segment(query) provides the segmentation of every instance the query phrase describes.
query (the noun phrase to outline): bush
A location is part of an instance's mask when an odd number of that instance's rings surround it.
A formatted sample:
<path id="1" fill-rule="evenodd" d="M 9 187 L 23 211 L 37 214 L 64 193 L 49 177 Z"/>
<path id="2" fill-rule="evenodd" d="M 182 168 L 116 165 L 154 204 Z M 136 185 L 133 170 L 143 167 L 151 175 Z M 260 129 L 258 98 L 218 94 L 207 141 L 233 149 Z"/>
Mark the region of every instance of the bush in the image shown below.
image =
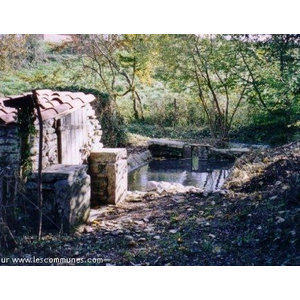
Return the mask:
<path id="1" fill-rule="evenodd" d="M 278 110 L 271 113 L 263 111 L 259 113 L 254 115 L 247 125 L 238 128 L 234 128 L 230 136 L 231 138 L 240 142 L 245 142 L 260 143 L 269 144 L 274 146 L 284 144 L 290 142 L 296 132 L 296 128 L 288 125 L 292 122 L 293 115 L 284 110 Z"/>

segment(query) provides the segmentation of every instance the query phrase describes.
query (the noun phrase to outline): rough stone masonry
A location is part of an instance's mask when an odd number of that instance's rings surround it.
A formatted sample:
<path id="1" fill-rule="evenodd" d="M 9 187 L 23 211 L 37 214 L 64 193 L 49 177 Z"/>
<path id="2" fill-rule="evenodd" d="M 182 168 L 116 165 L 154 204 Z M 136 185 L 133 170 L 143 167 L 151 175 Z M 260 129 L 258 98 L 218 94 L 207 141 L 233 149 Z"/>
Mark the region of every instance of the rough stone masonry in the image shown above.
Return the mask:
<path id="1" fill-rule="evenodd" d="M 45 226 L 53 229 L 52 225 L 61 231 L 70 232 L 78 225 L 86 221 L 89 215 L 91 199 L 95 205 L 103 203 L 110 203 L 115 204 L 125 199 L 127 191 L 127 156 L 126 149 L 104 149 L 101 140 L 102 133 L 101 126 L 94 110 L 90 104 L 96 98 L 92 95 L 86 95 L 82 93 L 56 92 L 49 90 L 39 90 L 37 94 L 42 109 L 43 125 L 43 147 L 42 174 L 44 202 L 43 210 L 45 217 L 43 221 Z M 3 174 L 18 177 L 20 168 L 20 137 L 18 133 L 17 114 L 19 105 L 23 105 L 25 99 L 29 99 L 27 94 L 0 99 L 0 180 L 4 178 Z M 34 125 L 37 131 L 30 136 L 29 158 L 32 162 L 32 172 L 27 181 L 25 197 L 30 198 L 34 204 L 37 193 L 37 180 L 39 141 L 39 127 L 36 119 Z M 7 187 L 2 191 L 3 184 L 0 184 L 0 203 L 3 199 L 3 192 L 7 192 Z M 34 215 L 36 210 L 33 205 L 32 210 Z M 88 162 L 90 162 L 89 175 L 88 171 Z"/>
<path id="2" fill-rule="evenodd" d="M 44 229 L 55 229 L 65 233 L 69 233 L 80 224 L 84 223 L 88 220 L 90 211 L 90 196 L 91 192 L 90 187 L 90 177 L 87 173 L 88 166 L 84 165 L 52 165 L 45 170 L 42 175 L 44 202 L 44 213 L 47 217 L 43 219 Z M 31 198 L 36 194 L 37 186 L 37 173 L 34 171 L 27 184 L 27 196 Z"/>
<path id="3" fill-rule="evenodd" d="M 101 126 L 94 110 L 90 104 L 88 104 L 82 109 L 86 109 L 87 123 L 87 142 L 81 150 L 82 154 L 82 159 L 81 164 L 87 162 L 87 157 L 91 151 L 95 151 L 99 150 L 104 146 L 101 142 L 102 133 Z M 54 164 L 58 164 L 58 133 L 55 127 L 55 119 L 50 119 L 43 122 L 43 129 L 44 133 L 43 144 L 43 159 L 42 163 L 43 169 Z M 36 134 L 31 137 L 31 142 L 32 146 L 30 152 L 33 166 L 33 170 L 38 170 L 38 155 L 39 135 L 38 126 L 36 123 Z"/>

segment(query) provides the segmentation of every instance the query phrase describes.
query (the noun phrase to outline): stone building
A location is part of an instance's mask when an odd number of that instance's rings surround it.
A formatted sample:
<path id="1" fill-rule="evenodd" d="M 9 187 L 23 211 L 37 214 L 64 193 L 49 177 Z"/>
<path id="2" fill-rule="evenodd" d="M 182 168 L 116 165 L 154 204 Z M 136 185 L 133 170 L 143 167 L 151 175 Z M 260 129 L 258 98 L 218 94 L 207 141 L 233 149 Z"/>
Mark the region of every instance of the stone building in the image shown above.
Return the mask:
<path id="1" fill-rule="evenodd" d="M 94 205 L 99 205 L 103 203 L 116 203 L 123 200 L 127 191 L 127 162 L 125 149 L 104 149 L 101 140 L 102 133 L 101 126 L 91 105 L 95 98 L 92 94 L 64 92 L 56 92 L 49 90 L 36 90 L 37 100 L 41 114 L 43 127 L 42 142 L 42 175 L 45 216 L 65 231 L 69 231 L 78 224 L 84 222 L 88 219 L 91 200 Z M 37 193 L 37 175 L 39 159 L 39 140 L 40 134 L 36 108 L 34 105 L 32 92 L 0 99 L 0 208 L 14 199 L 15 195 L 19 192 L 17 184 L 19 178 L 22 173 L 22 166 L 30 164 L 31 169 L 25 185 L 24 197 L 35 198 Z M 24 128 L 24 112 L 31 109 L 32 113 L 32 128 Z M 25 142 L 24 138 L 24 132 L 27 133 Z"/>

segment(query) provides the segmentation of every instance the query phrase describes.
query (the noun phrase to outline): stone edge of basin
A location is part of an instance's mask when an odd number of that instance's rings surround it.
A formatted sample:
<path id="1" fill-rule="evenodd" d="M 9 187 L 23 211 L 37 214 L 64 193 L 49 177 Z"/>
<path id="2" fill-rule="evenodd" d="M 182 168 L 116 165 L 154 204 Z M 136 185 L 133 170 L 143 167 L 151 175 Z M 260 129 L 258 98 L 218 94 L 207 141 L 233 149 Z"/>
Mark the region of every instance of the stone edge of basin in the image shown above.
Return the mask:
<path id="1" fill-rule="evenodd" d="M 129 155 L 127 160 L 128 166 L 128 173 L 129 173 L 135 170 L 149 162 L 153 158 L 151 153 L 150 150 L 147 150 L 142 152 L 131 154 Z"/>
<path id="2" fill-rule="evenodd" d="M 202 153 L 201 155 L 203 159 L 233 159 L 237 158 L 250 151 L 250 148 L 240 148 L 234 147 L 226 149 L 215 148 L 211 145 L 203 143 L 188 143 L 179 141 L 164 139 L 152 139 L 148 141 L 148 147 L 153 157 L 157 157 L 161 156 L 166 157 L 191 158 L 192 156 L 193 149 L 199 148 L 203 148 L 206 153 Z M 173 149 L 176 150 L 176 151 L 171 150 Z"/>

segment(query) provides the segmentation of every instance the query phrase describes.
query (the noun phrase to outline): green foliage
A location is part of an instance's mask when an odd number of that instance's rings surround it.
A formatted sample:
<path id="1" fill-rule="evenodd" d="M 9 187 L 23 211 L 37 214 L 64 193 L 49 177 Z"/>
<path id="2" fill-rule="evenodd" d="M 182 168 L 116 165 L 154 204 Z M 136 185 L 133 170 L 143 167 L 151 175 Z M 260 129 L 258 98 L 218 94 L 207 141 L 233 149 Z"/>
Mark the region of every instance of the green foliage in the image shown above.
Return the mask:
<path id="1" fill-rule="evenodd" d="M 18 67 L 24 64 L 24 60 L 26 60 L 27 54 L 26 43 L 27 35 L 20 36 L 13 34 L 1 34 L 0 37 L 0 71 L 7 71 Z"/>
<path id="2" fill-rule="evenodd" d="M 126 34 L 124 35 L 82 35 L 74 37 L 74 43 L 66 45 L 49 46 L 29 34 L 18 40 L 13 34 L 0 39 L 0 43 L 4 45 L 0 52 L 0 60 L 5 56 L 0 73 L 0 93 L 4 95 L 15 94 L 41 88 L 88 91 L 98 96 L 97 109 L 104 133 L 103 138 L 106 146 L 124 145 L 126 141 L 126 127 L 128 123 L 131 129 L 141 125 L 141 131 L 148 127 L 154 129 L 154 133 L 149 128 L 149 136 L 190 136 L 198 136 L 201 140 L 202 128 L 209 128 L 212 136 L 219 139 L 250 140 L 256 142 L 282 143 L 293 140 L 299 135 L 300 86 L 300 40 L 299 35 L 173 35 L 154 35 Z"/>
<path id="3" fill-rule="evenodd" d="M 32 169 L 31 153 L 30 152 L 31 148 L 31 144 L 30 139 L 34 134 L 35 136 L 36 130 L 34 124 L 35 117 L 34 116 L 34 111 L 33 107 L 27 107 L 19 110 L 18 115 L 18 133 L 21 143 L 20 147 L 21 171 L 21 177 L 24 181 L 30 173 Z"/>
<path id="4" fill-rule="evenodd" d="M 243 142 L 252 142 L 265 143 L 276 146 L 284 144 L 293 141 L 297 137 L 299 130 L 296 126 L 287 126 L 287 115 L 288 113 L 293 117 L 298 116 L 296 114 L 288 112 L 284 110 L 278 109 L 270 114 L 265 111 L 261 111 L 251 117 L 250 121 L 242 126 L 236 127 L 232 130 L 231 134 L 231 138 L 238 141 Z"/>
<path id="5" fill-rule="evenodd" d="M 99 114 L 99 117 L 103 132 L 102 142 L 105 146 L 110 147 L 117 147 L 124 146 L 127 142 L 127 132 L 123 117 L 121 115 L 115 107 L 113 102 L 111 98 L 106 94 L 102 94 L 102 97 L 97 97 L 96 107 Z"/>
<path id="6" fill-rule="evenodd" d="M 30 85 L 26 82 L 20 78 L 14 73 L 2 72 L 0 72 L 0 94 L 1 96 L 8 95 L 15 95 L 20 93 L 21 92 L 26 92 L 30 90 Z"/>
<path id="7" fill-rule="evenodd" d="M 165 138 L 182 140 L 189 141 L 198 141 L 204 138 L 210 137 L 210 133 L 209 128 L 205 127 L 204 128 L 198 127 L 186 127 L 188 126 L 180 127 L 162 127 L 157 125 L 153 125 L 142 123 L 132 123 L 128 125 L 128 131 L 131 133 L 137 134 L 148 137 L 153 138 Z"/>
<path id="8" fill-rule="evenodd" d="M 5 95 L 12 95 L 19 94 L 23 92 L 27 92 L 36 89 L 42 89 L 47 86 L 51 86 L 55 89 L 56 87 L 65 85 L 69 84 L 72 80 L 73 73 L 66 71 L 66 67 L 60 62 L 54 61 L 56 62 L 47 62 L 42 64 L 40 63 L 33 66 L 29 66 L 13 71 L 0 72 L 0 94 Z"/>
<path id="9" fill-rule="evenodd" d="M 239 54 L 242 58 L 243 63 L 247 70 L 251 82 L 252 88 L 247 95 L 250 109 L 256 110 L 250 121 L 254 127 L 259 127 L 268 135 L 267 139 L 276 144 L 290 141 L 297 129 L 297 122 L 299 119 L 299 109 L 300 91 L 299 87 L 300 79 L 300 35 L 284 35 L 271 35 L 265 36 L 257 35 L 253 35 L 239 41 Z"/>
<path id="10" fill-rule="evenodd" d="M 170 88 L 180 94 L 188 94 L 203 112 L 198 114 L 199 119 L 205 117 L 205 122 L 209 126 L 212 136 L 217 139 L 222 143 L 227 141 L 229 132 L 242 103 L 245 99 L 245 95 L 250 83 L 246 81 L 242 81 L 239 75 L 236 71 L 236 67 L 240 62 L 236 49 L 236 44 L 234 40 L 229 40 L 221 35 L 213 36 L 185 35 L 167 35 L 160 38 L 162 53 L 161 59 L 166 63 L 161 66 L 159 74 L 162 80 L 165 80 Z"/>

